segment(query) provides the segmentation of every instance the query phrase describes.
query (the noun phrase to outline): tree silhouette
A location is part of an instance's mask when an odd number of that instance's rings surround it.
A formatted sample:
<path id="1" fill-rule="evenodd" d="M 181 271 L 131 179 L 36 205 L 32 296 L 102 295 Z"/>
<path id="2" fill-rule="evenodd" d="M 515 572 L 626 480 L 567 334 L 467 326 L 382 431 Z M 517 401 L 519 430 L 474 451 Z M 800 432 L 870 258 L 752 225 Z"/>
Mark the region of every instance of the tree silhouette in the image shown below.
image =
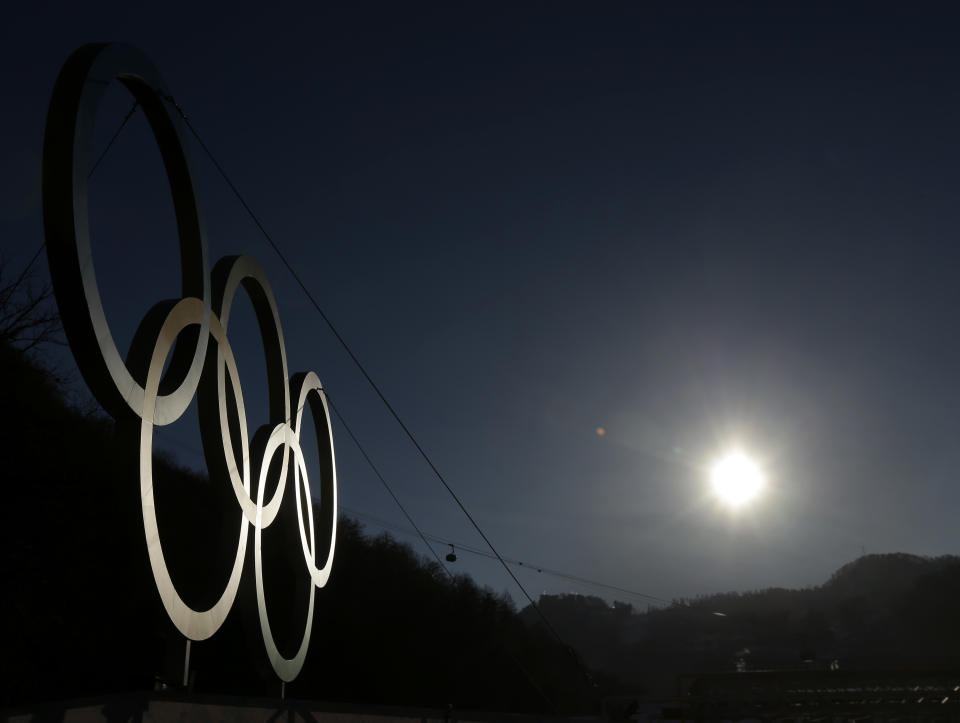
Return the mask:
<path id="1" fill-rule="evenodd" d="M 28 352 L 45 343 L 64 344 L 60 320 L 53 301 L 52 287 L 47 283 L 40 283 L 32 269 L 37 256 L 19 272 L 12 271 L 7 260 L 0 255 L 0 343 Z"/>

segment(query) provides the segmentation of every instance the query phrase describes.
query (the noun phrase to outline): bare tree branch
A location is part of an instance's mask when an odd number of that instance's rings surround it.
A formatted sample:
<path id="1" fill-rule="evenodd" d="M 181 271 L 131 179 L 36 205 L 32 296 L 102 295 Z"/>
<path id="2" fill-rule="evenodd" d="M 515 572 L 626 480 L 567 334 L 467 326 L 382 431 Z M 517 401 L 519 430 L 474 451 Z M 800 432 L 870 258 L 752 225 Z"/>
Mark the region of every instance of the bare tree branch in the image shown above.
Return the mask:
<path id="1" fill-rule="evenodd" d="M 48 343 L 65 345 L 59 316 L 53 297 L 52 288 L 49 283 L 39 283 L 29 264 L 14 275 L 5 259 L 0 255 L 0 343 L 28 352 Z"/>

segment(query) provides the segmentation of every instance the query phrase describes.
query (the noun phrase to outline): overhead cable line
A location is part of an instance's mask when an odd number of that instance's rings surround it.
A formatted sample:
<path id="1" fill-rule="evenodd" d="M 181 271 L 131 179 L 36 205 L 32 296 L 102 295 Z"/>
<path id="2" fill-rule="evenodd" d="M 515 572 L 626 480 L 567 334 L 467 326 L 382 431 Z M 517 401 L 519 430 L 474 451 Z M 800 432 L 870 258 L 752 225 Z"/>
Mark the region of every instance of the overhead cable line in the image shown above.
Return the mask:
<path id="1" fill-rule="evenodd" d="M 412 526 L 419 537 L 444 571 L 449 572 L 442 562 L 439 556 L 430 544 L 427 537 L 415 522 L 400 500 L 367 453 L 339 410 L 327 393 L 327 400 L 330 407 L 334 412 L 345 430 L 356 446 L 367 463 L 395 503 Z"/>
<path id="2" fill-rule="evenodd" d="M 92 176 L 106 156 L 124 128 L 136 111 L 139 106 L 139 102 L 134 100 L 134 103 L 113 135 L 110 139 L 100 155 L 94 163 L 88 174 L 88 181 Z"/>
<path id="3" fill-rule="evenodd" d="M 492 543 L 469 512 L 422 447 L 324 311 L 241 193 L 192 124 L 184 111 L 170 95 L 165 99 L 172 104 L 200 146 L 276 254 L 355 365 L 422 457 L 474 527 L 541 619 L 545 627 L 561 646 L 570 653 L 588 681 L 590 676 L 571 647 L 564 641 L 519 580 L 503 560 Z M 535 685 L 542 696 L 542 691 Z"/>
<path id="4" fill-rule="evenodd" d="M 139 101 L 134 101 L 132 106 L 88 172 L 87 180 L 89 181 L 92 177 L 137 109 L 139 105 Z M 39 246 L 25 267 L 22 273 L 24 275 L 28 272 L 37 261 L 46 245 L 45 240 Z"/>
<path id="5" fill-rule="evenodd" d="M 655 603 L 669 605 L 671 601 L 638 591 L 594 580 L 562 571 L 508 557 L 503 558 L 508 564 L 593 587 L 612 591 L 631 596 Z M 460 542 L 429 533 L 423 533 L 418 529 L 416 534 L 433 542 L 443 545 L 452 545 L 459 551 L 463 551 L 491 559 L 495 559 L 492 554 L 485 550 Z M 340 505 L 341 509 L 354 516 L 366 519 L 380 527 L 409 535 L 415 534 L 410 530 L 367 513 Z"/>
<path id="6" fill-rule="evenodd" d="M 203 151 L 222 177 L 266 240 L 350 358 L 423 459 L 489 548 L 498 561 L 526 598 L 552 636 L 566 649 L 573 650 L 564 641 L 502 557 L 495 547 L 410 430 L 329 318 L 243 196 L 196 130 L 183 110 L 170 95 L 166 99 L 175 108 Z"/>

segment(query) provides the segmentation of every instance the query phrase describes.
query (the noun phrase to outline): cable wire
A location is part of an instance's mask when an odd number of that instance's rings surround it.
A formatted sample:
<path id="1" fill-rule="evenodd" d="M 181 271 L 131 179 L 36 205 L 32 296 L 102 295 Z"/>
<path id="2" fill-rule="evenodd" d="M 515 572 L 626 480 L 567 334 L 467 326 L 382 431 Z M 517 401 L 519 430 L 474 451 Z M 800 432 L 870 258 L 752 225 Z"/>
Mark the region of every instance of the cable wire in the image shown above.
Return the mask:
<path id="1" fill-rule="evenodd" d="M 89 181 L 108 153 L 131 118 L 139 106 L 138 101 L 134 101 L 132 106 L 88 172 L 87 180 Z M 46 245 L 46 240 L 40 244 L 40 245 L 24 269 L 24 273 L 29 271 L 40 256 Z"/>
<path id="2" fill-rule="evenodd" d="M 109 151 L 130 119 L 136 111 L 139 105 L 138 101 L 134 101 L 132 106 L 115 132 L 108 142 L 106 146 L 91 168 L 88 174 L 88 180 L 91 178 Z"/>
<path id="3" fill-rule="evenodd" d="M 484 541 L 498 561 L 526 598 L 552 636 L 566 649 L 572 650 L 564 641 L 502 557 L 495 547 L 413 434 L 326 314 L 279 247 L 199 134 L 183 110 L 170 95 L 164 98 L 172 104 L 195 139 L 276 254 L 350 358 L 436 477 Z"/>
<path id="4" fill-rule="evenodd" d="M 653 595 L 587 578 L 566 572 L 508 557 L 504 557 L 507 563 L 543 574 L 549 575 L 597 588 L 613 591 L 659 604 L 670 605 L 671 601 Z M 482 549 L 437 535 L 429 533 L 422 533 L 423 537 L 436 543 L 444 545 L 452 545 L 455 549 L 464 551 L 491 559 L 495 559 L 491 553 Z M 399 525 L 392 524 L 373 515 L 341 505 L 341 509 L 355 516 L 367 519 L 381 527 L 412 536 L 413 532 Z"/>
<path id="5" fill-rule="evenodd" d="M 400 500 L 367 453 L 337 407 L 328 393 L 327 400 L 330 407 L 334 412 L 345 430 L 356 446 L 365 460 L 381 483 L 408 521 L 413 527 L 417 534 L 434 557 L 442 569 L 449 574 L 448 570 L 443 564 L 438 554 L 430 544 L 427 537 L 415 522 Z"/>

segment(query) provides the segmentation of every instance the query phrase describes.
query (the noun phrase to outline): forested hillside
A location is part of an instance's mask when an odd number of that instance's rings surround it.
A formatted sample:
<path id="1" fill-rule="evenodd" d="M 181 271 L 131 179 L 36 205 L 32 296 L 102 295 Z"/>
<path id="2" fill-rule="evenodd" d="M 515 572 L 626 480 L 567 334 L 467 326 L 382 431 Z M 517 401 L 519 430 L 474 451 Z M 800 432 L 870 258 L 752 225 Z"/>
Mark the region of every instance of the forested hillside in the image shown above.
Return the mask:
<path id="1" fill-rule="evenodd" d="M 67 406 L 52 375 L 7 344 L 0 346 L 0 438 L 6 513 L 0 540 L 4 585 L 0 665 L 2 706 L 177 684 L 181 680 L 185 641 L 173 628 L 159 602 L 148 563 L 141 519 L 135 441 L 119 438 L 112 422 Z M 467 576 L 450 577 L 386 535 L 370 538 L 350 519 L 340 519 L 335 570 L 328 585 L 318 592 L 312 641 L 305 668 L 287 691 L 288 696 L 328 700 L 495 710 L 580 712 L 595 710 L 598 693 L 571 654 L 543 632 L 523 625 L 509 601 L 479 588 Z M 224 517 L 234 530 L 239 508 L 219 505 L 217 485 L 160 457 L 154 461 L 158 516 L 169 566 L 184 597 L 199 609 L 210 604 L 210 578 L 225 574 L 236 542 L 221 540 Z M 192 644 L 193 688 L 196 692 L 278 696 L 280 684 L 269 669 L 253 607 L 252 562 L 250 558 L 237 603 L 224 626 L 211 640 Z M 271 623 L 282 630 L 285 622 L 279 614 Z M 302 615 L 290 626 L 302 630 Z"/>
<path id="2" fill-rule="evenodd" d="M 563 636 L 579 650 L 590 667 L 620 677 L 624 683 L 655 695 L 669 695 L 676 690 L 676 676 L 682 673 L 799 668 L 886 669 L 960 668 L 960 557 L 925 558 L 899 553 L 864 556 L 840 568 L 821 586 L 799 590 L 777 589 L 709 595 L 640 613 L 620 602 L 610 606 L 598 598 L 570 595 L 541 598 L 540 605 Z M 537 619 L 528 608 L 521 615 L 533 625 Z"/>

